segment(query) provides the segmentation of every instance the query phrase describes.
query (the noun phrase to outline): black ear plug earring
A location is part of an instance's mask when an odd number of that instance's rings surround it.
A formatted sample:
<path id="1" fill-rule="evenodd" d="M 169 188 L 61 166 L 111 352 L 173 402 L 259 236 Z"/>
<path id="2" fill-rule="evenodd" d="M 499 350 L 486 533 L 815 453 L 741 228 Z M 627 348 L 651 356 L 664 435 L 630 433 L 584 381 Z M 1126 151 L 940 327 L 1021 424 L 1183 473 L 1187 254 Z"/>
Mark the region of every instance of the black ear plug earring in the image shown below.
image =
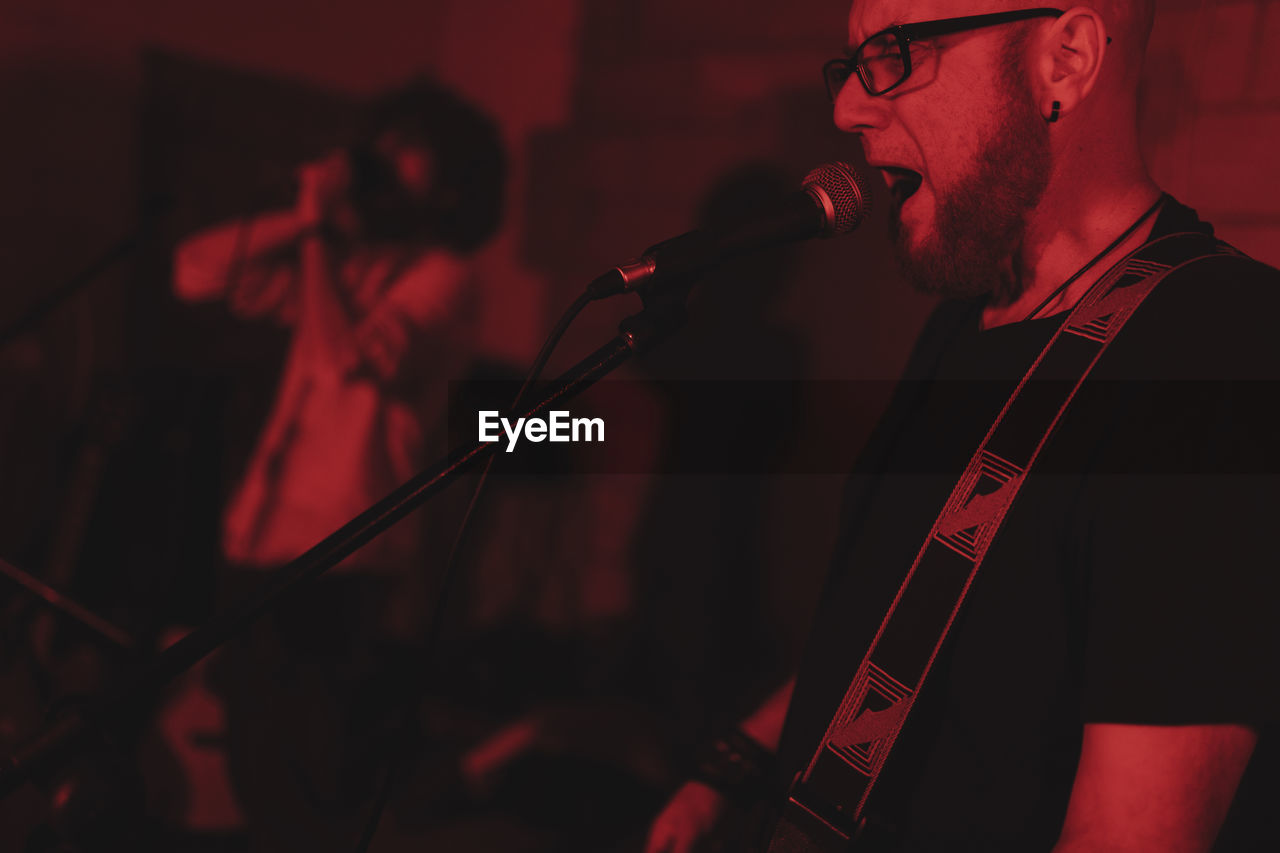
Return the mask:
<path id="1" fill-rule="evenodd" d="M 1052 102 L 1050 114 L 1047 121 L 1051 123 L 1055 122 L 1059 119 L 1061 103 L 1056 100 Z"/>

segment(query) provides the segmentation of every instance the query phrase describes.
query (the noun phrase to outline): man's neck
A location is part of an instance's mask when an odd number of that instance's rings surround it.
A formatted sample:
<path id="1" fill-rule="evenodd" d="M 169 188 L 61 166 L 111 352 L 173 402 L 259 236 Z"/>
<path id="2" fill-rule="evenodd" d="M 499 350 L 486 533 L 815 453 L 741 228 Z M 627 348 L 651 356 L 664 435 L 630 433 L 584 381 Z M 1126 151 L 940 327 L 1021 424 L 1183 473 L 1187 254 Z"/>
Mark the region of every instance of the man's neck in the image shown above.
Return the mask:
<path id="1" fill-rule="evenodd" d="M 1071 308 L 1114 263 L 1142 244 L 1149 236 L 1156 216 L 1149 217 L 1120 244 L 1100 258 L 1101 254 L 1160 198 L 1160 190 L 1144 173 L 1125 180 L 1090 181 L 1092 191 L 1066 185 L 1074 182 L 1057 181 L 1060 190 L 1047 192 L 1029 220 L 1025 240 L 1010 267 L 1024 285 L 1020 295 L 1009 303 L 988 305 L 983 311 L 982 326 L 986 328 L 1053 314 Z M 1052 296 L 1060 286 L 1096 258 L 1096 262 L 1061 293 Z"/>

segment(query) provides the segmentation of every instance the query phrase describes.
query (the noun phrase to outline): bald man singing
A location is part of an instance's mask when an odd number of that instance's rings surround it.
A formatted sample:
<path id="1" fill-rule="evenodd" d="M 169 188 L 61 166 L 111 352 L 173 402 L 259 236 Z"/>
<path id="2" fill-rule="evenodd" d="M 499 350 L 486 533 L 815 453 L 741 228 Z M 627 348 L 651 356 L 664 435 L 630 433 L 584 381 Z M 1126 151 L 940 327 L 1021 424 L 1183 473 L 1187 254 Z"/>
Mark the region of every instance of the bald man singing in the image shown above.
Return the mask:
<path id="1" fill-rule="evenodd" d="M 849 17 L 847 54 L 824 67 L 837 126 L 854 136 L 891 191 L 891 230 L 904 275 L 915 287 L 941 298 L 912 355 L 903 381 L 849 481 L 836 551 L 800 673 L 714 748 L 653 823 L 647 853 L 729 849 L 716 835 L 739 814 L 733 803 L 775 799 L 786 806 L 770 850 L 1193 852 L 1280 849 L 1268 794 L 1278 778 L 1268 735 L 1280 709 L 1280 592 L 1270 531 L 1280 507 L 1269 390 L 1280 375 L 1280 353 L 1272 327 L 1280 313 L 1280 273 L 1223 246 L 1205 258 L 1185 247 L 1213 244 L 1211 227 L 1153 183 L 1140 157 L 1137 124 L 1138 81 L 1153 14 L 1153 0 L 1101 0 L 1065 9 L 1033 8 L 999 0 L 855 0 Z M 958 480 L 988 443 L 1033 366 L 1070 361 L 1072 346 L 1094 360 L 1034 386 L 1080 385 L 1065 403 L 1044 407 L 1051 417 L 1028 470 L 990 453 L 979 470 L 990 482 L 952 508 Z M 1060 341 L 1120 263 L 1137 283 L 1161 268 L 1128 259 L 1180 257 L 1112 335 L 1077 321 L 1072 345 Z M 943 633 L 920 682 L 876 665 L 878 649 L 935 634 L 940 613 Z M 930 585 L 928 551 L 941 542 L 978 565 L 950 621 L 953 591 Z"/>

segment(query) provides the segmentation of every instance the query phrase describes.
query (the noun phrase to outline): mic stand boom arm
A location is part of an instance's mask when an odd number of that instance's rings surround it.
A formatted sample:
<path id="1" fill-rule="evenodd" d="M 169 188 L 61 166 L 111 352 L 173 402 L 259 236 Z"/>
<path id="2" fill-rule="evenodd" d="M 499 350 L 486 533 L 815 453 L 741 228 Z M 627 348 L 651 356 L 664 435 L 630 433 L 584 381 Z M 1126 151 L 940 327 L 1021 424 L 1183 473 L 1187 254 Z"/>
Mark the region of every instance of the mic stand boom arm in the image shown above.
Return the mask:
<path id="1" fill-rule="evenodd" d="M 478 442 L 455 449 L 445 459 L 427 468 L 290 563 L 271 573 L 243 602 L 218 615 L 164 651 L 117 687 L 84 709 L 68 712 L 4 759 L 0 767 L 0 800 L 27 781 L 54 771 L 102 729 L 125 722 L 149 706 L 165 685 L 237 634 L 303 584 L 319 576 L 397 522 L 497 450 L 499 442 Z M 530 408 L 520 414 L 527 417 L 544 411 L 554 404 L 572 398 L 628 360 L 634 354 L 644 351 L 676 329 L 683 320 L 682 299 L 653 305 L 622 322 L 618 336 L 555 380 Z"/>

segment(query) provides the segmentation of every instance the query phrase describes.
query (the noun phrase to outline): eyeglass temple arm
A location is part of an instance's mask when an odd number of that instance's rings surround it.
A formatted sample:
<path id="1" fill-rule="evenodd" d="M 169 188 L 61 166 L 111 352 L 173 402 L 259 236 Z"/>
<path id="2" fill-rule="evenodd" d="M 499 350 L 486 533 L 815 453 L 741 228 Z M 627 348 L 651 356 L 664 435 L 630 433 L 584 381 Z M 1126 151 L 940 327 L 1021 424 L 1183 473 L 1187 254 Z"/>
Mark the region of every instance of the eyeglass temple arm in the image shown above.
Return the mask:
<path id="1" fill-rule="evenodd" d="M 1065 14 L 1063 10 L 1048 8 L 1029 9 L 970 16 L 956 17 L 918 23 L 900 25 L 899 29 L 912 39 L 944 35 L 1040 17 L 1059 17 Z"/>

